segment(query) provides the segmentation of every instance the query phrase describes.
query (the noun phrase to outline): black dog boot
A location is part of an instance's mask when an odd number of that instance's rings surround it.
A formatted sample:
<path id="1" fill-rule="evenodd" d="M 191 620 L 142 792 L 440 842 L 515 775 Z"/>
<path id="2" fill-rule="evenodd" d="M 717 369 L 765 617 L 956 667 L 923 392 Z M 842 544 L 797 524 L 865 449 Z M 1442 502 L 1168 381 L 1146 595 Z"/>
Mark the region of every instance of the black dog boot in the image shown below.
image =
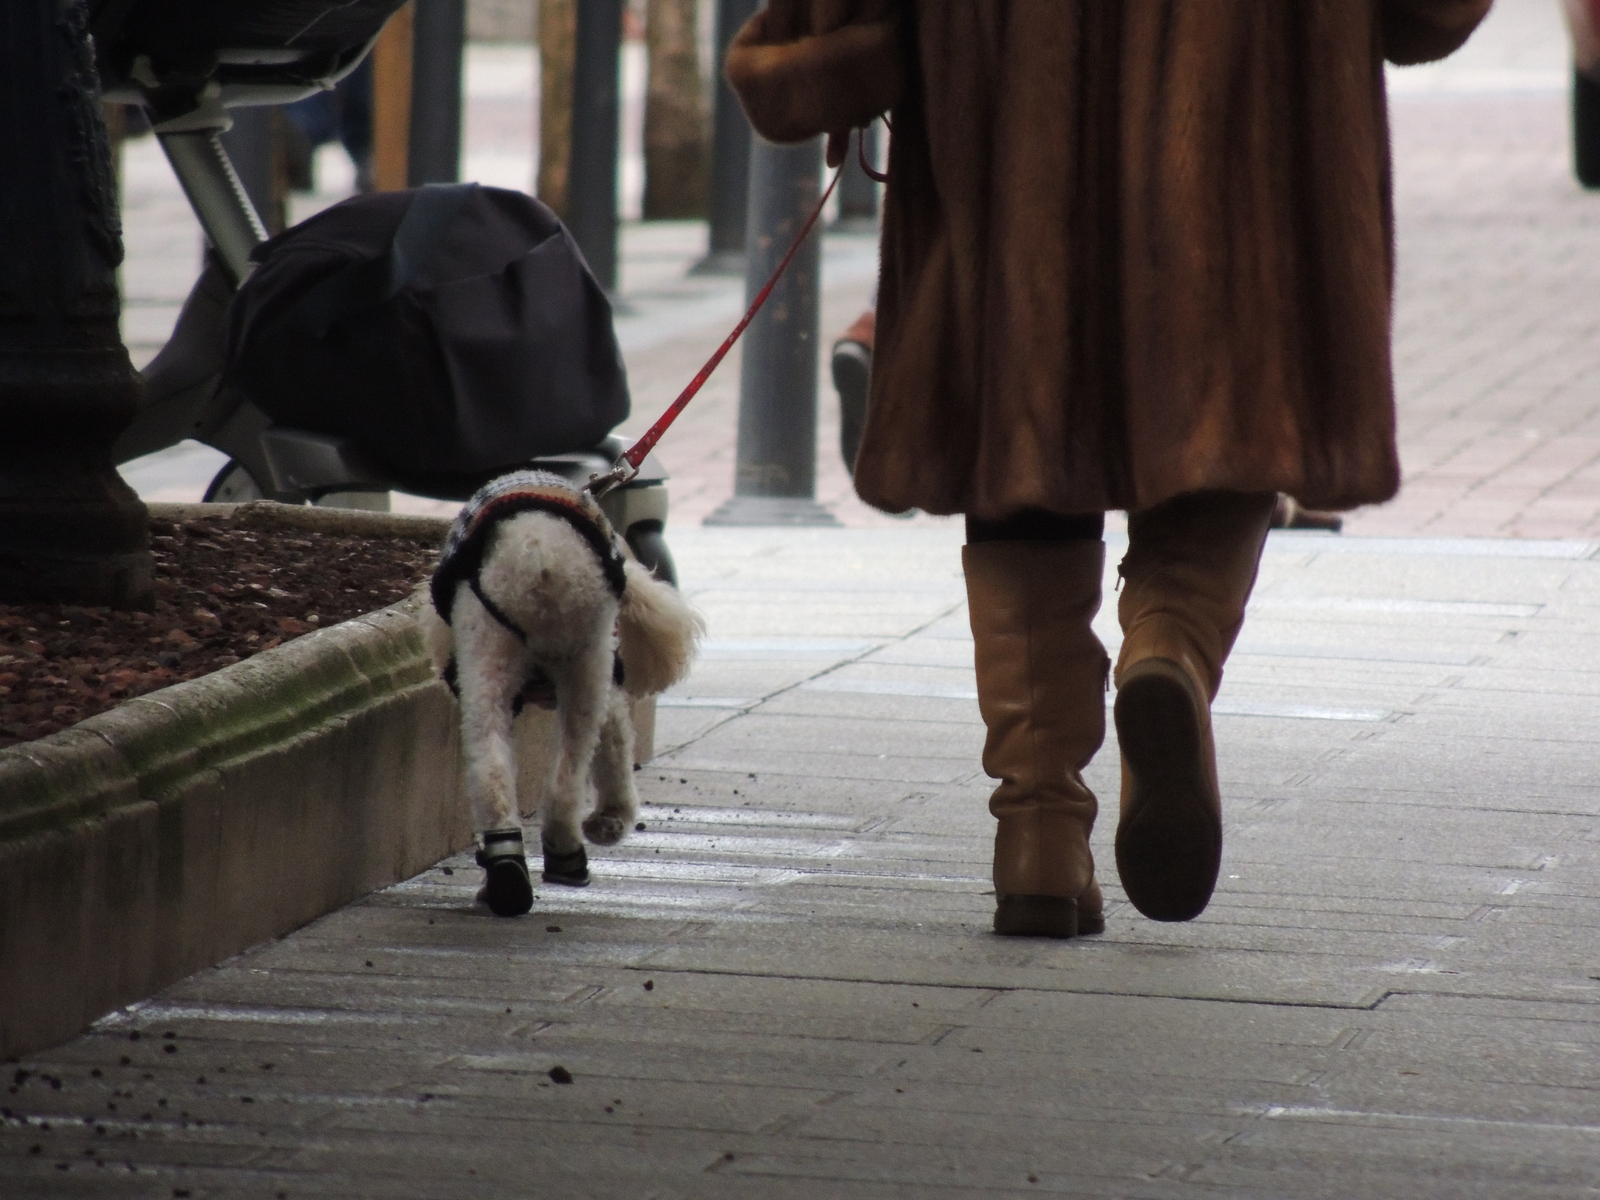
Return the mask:
<path id="1" fill-rule="evenodd" d="M 483 847 L 477 851 L 476 861 L 485 871 L 485 883 L 477 898 L 498 916 L 508 917 L 526 914 L 532 907 L 533 895 L 520 828 L 488 831 L 483 836 Z"/>
<path id="2" fill-rule="evenodd" d="M 586 851 L 581 842 L 573 851 L 563 852 L 556 850 L 548 840 L 542 840 L 544 862 L 542 876 L 544 882 L 569 886 L 585 886 L 590 882 Z"/>

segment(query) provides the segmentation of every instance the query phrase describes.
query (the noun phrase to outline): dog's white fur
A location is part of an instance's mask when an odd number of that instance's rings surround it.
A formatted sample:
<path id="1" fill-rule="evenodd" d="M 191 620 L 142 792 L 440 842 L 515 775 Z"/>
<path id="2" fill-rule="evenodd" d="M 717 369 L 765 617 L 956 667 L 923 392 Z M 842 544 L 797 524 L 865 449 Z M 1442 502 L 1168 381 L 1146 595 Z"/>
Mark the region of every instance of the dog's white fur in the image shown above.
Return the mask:
<path id="1" fill-rule="evenodd" d="M 545 845 L 560 854 L 580 848 L 580 817 L 592 783 L 596 799 L 591 814 L 581 820 L 581 833 L 598 845 L 616 844 L 632 826 L 638 809 L 632 769 L 634 741 L 627 700 L 657 694 L 686 676 L 705 624 L 678 592 L 631 558 L 626 562 L 626 584 L 620 602 L 609 586 L 593 549 L 566 519 L 535 510 L 508 518 L 495 530 L 478 578 L 484 594 L 528 635 L 525 643 L 487 612 L 466 582 L 458 584 L 449 625 L 428 605 L 422 620 L 430 656 L 441 674 L 453 652 L 457 665 L 463 752 L 475 827 L 479 833 L 520 827 L 512 736 L 513 700 L 537 666 L 555 685 L 560 750 L 540 804 Z M 626 680 L 620 688 L 613 683 L 613 655 L 620 650 Z"/>

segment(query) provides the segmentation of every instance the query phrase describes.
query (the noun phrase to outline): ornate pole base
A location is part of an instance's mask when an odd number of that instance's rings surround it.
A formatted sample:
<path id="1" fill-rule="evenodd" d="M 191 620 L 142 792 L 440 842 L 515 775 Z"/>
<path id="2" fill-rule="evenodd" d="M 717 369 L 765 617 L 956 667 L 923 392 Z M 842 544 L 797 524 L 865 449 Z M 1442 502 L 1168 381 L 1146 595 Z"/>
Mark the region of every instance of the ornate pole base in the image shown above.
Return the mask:
<path id="1" fill-rule="evenodd" d="M 122 256 L 116 197 L 83 0 L 9 0 L 0 6 L 0 181 L 0 332 L 0 570 L 0 602 L 42 601 L 143 608 L 153 603 L 153 571 L 144 506 L 114 471 L 110 447 L 137 410 L 141 384 L 118 334 L 119 301 L 114 271 Z"/>

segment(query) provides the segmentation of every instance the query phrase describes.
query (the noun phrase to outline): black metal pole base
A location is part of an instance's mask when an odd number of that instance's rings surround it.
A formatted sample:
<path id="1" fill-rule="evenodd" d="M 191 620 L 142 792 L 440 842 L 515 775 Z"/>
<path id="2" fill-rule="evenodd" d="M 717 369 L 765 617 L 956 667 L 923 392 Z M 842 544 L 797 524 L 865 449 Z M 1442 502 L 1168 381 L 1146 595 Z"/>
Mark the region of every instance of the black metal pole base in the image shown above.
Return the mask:
<path id="1" fill-rule="evenodd" d="M 137 403 L 139 381 L 122 347 L 11 354 L 0 352 L 0 415 L 14 431 L 0 452 L 0 603 L 50 602 L 148 609 L 154 598 L 147 509 L 113 467 L 109 443 L 118 426 Z"/>
<path id="2" fill-rule="evenodd" d="M 745 252 L 741 249 L 736 250 L 712 251 L 692 266 L 688 273 L 694 276 L 742 276 L 746 274 L 747 260 Z"/>
<path id="3" fill-rule="evenodd" d="M 705 526 L 804 526 L 837 527 L 841 524 L 831 512 L 812 499 L 803 497 L 738 495 L 729 499 L 702 520 Z"/>
<path id="4" fill-rule="evenodd" d="M 146 509 L 112 466 L 112 445 L 138 409 L 140 384 L 118 332 L 119 302 L 114 270 L 123 257 L 114 181 L 101 112 L 85 0 L 7 0 L 0 11 L 0 396 L 0 602 L 44 601 L 140 608 L 154 603 Z"/>
<path id="5" fill-rule="evenodd" d="M 29 496 L 0 496 L 0 525 L 26 528 L 37 535 L 33 545 L 18 545 L 13 538 L 0 545 L 0 600 L 9 603 L 47 602 L 126 609 L 153 607 L 153 565 L 148 548 L 145 507 L 134 498 L 131 506 L 85 500 L 82 489 L 63 497 L 41 494 L 45 482 L 58 486 L 72 479 L 64 470 L 48 478 L 22 479 L 33 487 Z M 88 475 L 79 481 L 90 486 L 99 481 Z M 51 548 L 50 544 L 78 547 L 73 551 Z M 0 482 L 9 491 L 15 477 Z"/>

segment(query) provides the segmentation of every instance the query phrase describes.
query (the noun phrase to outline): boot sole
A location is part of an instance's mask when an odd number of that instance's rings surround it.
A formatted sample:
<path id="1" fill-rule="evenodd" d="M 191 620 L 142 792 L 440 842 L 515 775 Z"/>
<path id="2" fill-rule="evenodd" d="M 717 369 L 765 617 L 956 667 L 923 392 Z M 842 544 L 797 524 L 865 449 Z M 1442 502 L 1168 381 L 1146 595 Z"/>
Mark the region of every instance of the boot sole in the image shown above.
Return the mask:
<path id="1" fill-rule="evenodd" d="M 993 929 L 998 935 L 1064 938 L 1098 934 L 1104 931 L 1104 916 L 1089 917 L 1080 913 L 1076 899 L 1051 896 L 1017 895 L 998 896 Z"/>
<path id="2" fill-rule="evenodd" d="M 533 892 L 526 864 L 519 858 L 506 856 L 491 860 L 485 870 L 485 884 L 478 897 L 496 916 L 509 917 L 524 915 L 532 909 Z"/>
<path id="3" fill-rule="evenodd" d="M 1188 674 L 1179 664 L 1155 657 L 1138 662 L 1124 674 L 1113 710 L 1120 748 L 1131 776 L 1131 799 L 1116 833 L 1115 854 L 1121 881 L 1131 903 L 1150 920 L 1175 922 L 1191 920 L 1206 909 L 1220 870 L 1222 836 L 1219 799 L 1212 782 L 1203 745 L 1203 720 Z"/>

